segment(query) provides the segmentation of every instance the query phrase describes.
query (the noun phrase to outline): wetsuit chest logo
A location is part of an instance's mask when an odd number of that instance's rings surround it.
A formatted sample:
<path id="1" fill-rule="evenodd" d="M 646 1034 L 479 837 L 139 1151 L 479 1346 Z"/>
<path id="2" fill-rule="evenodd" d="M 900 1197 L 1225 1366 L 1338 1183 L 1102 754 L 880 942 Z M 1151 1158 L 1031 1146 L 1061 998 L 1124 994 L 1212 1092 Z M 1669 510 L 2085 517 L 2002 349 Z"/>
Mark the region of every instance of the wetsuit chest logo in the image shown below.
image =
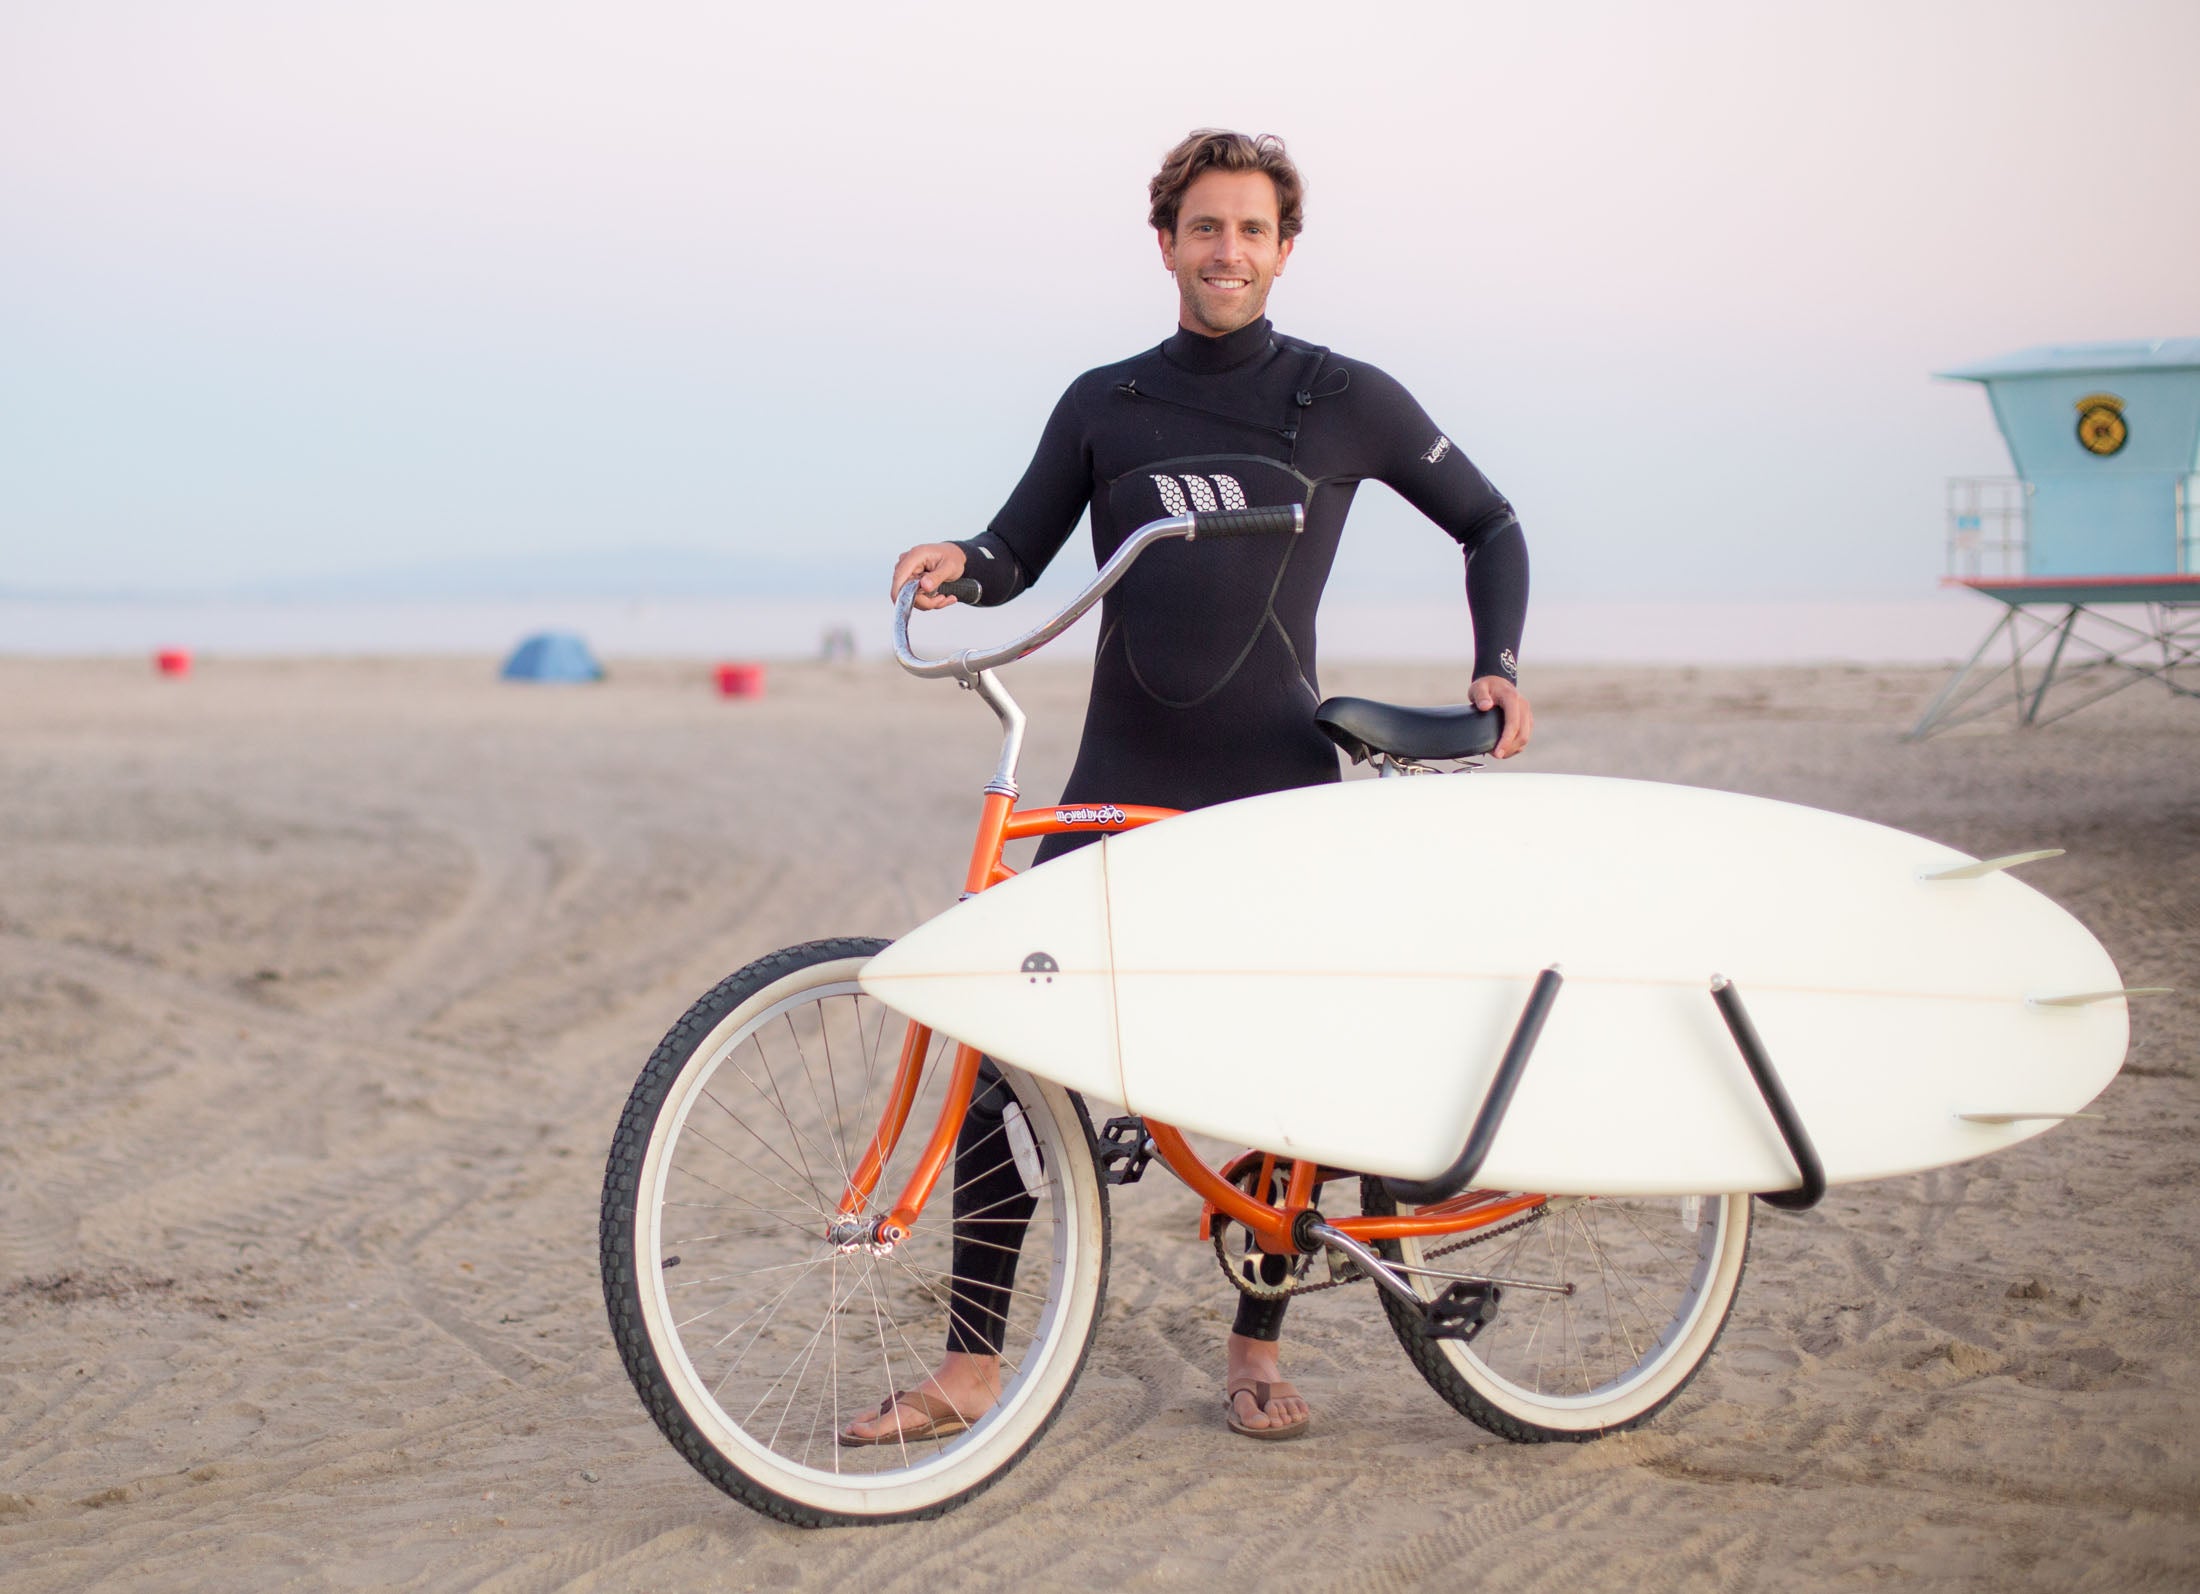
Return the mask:
<path id="1" fill-rule="evenodd" d="M 1163 512 L 1170 516 L 1181 516 L 1191 512 L 1210 513 L 1220 510 L 1236 510 L 1248 507 L 1248 500 L 1238 480 L 1229 474 L 1217 472 L 1209 475 L 1187 473 L 1180 476 L 1153 474 L 1149 477 L 1158 491 Z"/>

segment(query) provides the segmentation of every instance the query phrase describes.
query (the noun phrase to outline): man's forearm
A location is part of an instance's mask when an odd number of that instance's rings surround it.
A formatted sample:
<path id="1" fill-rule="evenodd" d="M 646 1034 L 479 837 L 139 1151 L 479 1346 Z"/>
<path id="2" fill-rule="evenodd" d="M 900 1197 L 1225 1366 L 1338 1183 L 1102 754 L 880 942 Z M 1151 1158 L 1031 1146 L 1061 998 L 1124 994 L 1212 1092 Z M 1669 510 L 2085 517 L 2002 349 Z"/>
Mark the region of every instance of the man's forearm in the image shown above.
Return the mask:
<path id="1" fill-rule="evenodd" d="M 1529 589 L 1529 563 L 1525 540 L 1516 521 L 1488 535 L 1466 551 L 1465 586 L 1475 639 L 1474 678 L 1497 674 L 1516 681 Z"/>

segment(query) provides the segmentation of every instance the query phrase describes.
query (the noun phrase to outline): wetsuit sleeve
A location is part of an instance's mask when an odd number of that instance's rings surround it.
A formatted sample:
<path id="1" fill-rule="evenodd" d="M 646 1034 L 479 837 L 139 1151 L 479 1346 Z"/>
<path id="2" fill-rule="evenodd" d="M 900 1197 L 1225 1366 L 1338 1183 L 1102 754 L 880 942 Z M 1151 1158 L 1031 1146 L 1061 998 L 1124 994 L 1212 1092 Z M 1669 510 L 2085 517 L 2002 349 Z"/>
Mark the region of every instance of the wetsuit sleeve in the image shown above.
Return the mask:
<path id="1" fill-rule="evenodd" d="M 1002 509 L 982 535 L 956 544 L 966 552 L 966 576 L 979 581 L 981 606 L 1005 603 L 1035 582 L 1075 529 L 1089 501 L 1091 486 L 1091 450 L 1079 403 L 1079 384 L 1073 384 L 1052 411 L 1030 465 Z"/>
<path id="2" fill-rule="evenodd" d="M 1515 680 L 1529 590 L 1529 564 L 1525 539 L 1511 505 L 1398 382 L 1378 370 L 1360 364 L 1353 372 L 1354 421 L 1371 444 L 1373 467 L 1366 473 L 1385 483 L 1460 543 L 1464 556 L 1466 593 L 1475 637 L 1474 678 L 1497 674 Z"/>

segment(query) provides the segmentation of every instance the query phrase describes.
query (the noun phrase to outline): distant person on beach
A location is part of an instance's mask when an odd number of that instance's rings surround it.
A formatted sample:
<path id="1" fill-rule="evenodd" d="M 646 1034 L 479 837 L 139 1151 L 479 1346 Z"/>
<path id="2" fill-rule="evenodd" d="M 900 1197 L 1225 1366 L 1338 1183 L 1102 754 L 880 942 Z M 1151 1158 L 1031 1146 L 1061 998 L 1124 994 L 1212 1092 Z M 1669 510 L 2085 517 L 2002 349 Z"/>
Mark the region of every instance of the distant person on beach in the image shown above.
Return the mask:
<path id="1" fill-rule="evenodd" d="M 1516 676 L 1528 588 L 1527 548 L 1512 508 L 1400 384 L 1377 368 L 1276 332 L 1263 312 L 1301 231 L 1303 183 L 1280 138 L 1204 129 L 1170 149 L 1150 184 L 1150 222 L 1179 293 L 1179 328 L 1156 348 L 1078 377 L 1057 404 L 1022 480 L 983 535 L 911 548 L 894 565 L 892 591 L 916 577 L 922 610 L 954 603 L 936 588 L 966 575 L 980 583 L 982 605 L 1005 603 L 1035 582 L 1090 508 L 1095 559 L 1103 563 L 1140 524 L 1189 511 L 1304 504 L 1303 534 L 1157 544 L 1105 598 L 1086 723 L 1061 803 L 1108 801 L 1185 809 L 1340 779 L 1337 751 L 1315 725 L 1316 610 L 1358 484 L 1372 478 L 1390 486 L 1460 544 L 1476 648 L 1469 701 L 1503 715 L 1500 759 L 1527 745 L 1533 718 Z M 1001 1245 L 1003 1218 L 1022 1225 L 1034 1209 L 998 1131 L 1005 1092 L 989 1063 L 957 1146 L 953 1310 L 945 1357 L 928 1379 L 845 1428 L 844 1443 L 877 1443 L 958 1429 L 999 1399 L 1001 1337 L 1021 1242 Z M 1225 1414 L 1231 1430 L 1265 1440 L 1298 1436 L 1311 1421 L 1307 1401 L 1282 1377 L 1279 1344 L 1286 1299 L 1241 1295 L 1226 1357 Z M 1424 304 L 1437 295 L 1427 259 L 1398 260 Z M 1039 862 L 1096 838 L 1093 833 L 1047 837 Z"/>

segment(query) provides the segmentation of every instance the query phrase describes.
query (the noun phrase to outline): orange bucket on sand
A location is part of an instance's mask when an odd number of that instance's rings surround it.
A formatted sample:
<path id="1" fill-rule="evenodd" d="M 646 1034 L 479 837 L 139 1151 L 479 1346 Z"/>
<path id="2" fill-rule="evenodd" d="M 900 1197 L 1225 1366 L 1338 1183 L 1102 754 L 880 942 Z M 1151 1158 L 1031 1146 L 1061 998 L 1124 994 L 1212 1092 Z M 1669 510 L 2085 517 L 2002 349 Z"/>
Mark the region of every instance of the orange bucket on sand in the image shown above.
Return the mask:
<path id="1" fill-rule="evenodd" d="M 717 666 L 715 674 L 720 695 L 731 698 L 756 698 L 764 695 L 765 667 L 758 663 L 723 663 Z"/>
<path id="2" fill-rule="evenodd" d="M 192 663 L 192 656 L 188 649 L 164 649 L 156 652 L 154 660 L 157 671 L 163 676 L 181 678 L 189 675 Z"/>

